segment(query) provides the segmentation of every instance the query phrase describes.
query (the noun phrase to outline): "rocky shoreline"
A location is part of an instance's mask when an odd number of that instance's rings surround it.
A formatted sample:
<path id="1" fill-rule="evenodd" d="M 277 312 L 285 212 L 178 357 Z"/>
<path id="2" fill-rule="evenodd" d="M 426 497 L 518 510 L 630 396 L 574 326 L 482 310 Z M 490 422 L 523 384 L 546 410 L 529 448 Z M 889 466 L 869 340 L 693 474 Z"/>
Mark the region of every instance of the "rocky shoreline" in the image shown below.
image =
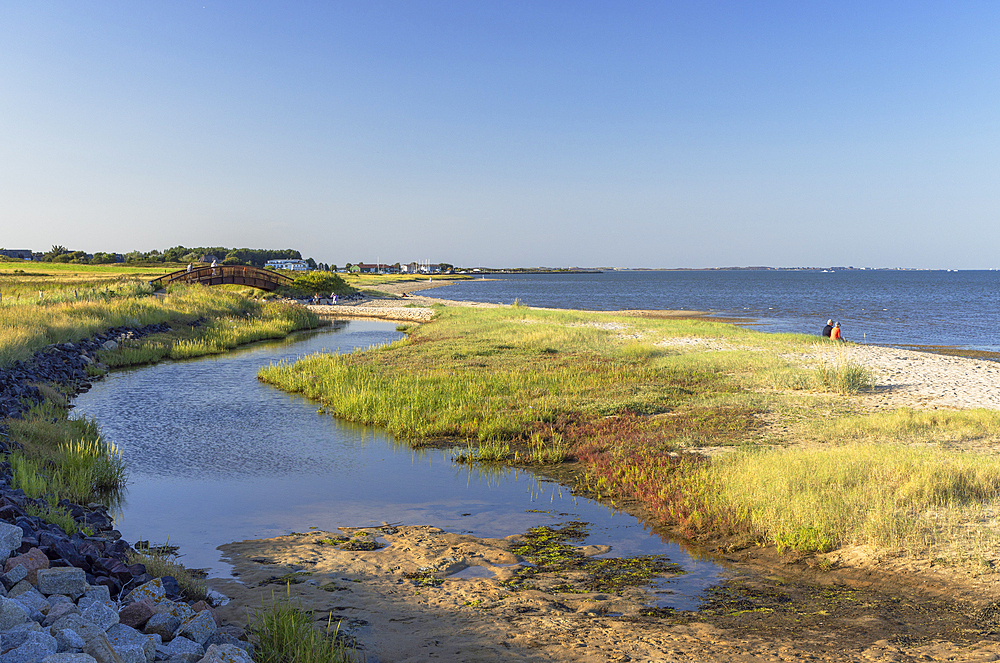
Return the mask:
<path id="1" fill-rule="evenodd" d="M 97 663 L 171 661 L 176 663 L 252 661 L 242 628 L 220 625 L 211 608 L 202 601 L 191 605 L 184 601 L 175 578 L 154 579 L 143 564 L 128 564 L 136 550 L 121 538 L 103 504 L 79 505 L 60 501 L 81 528 L 88 527 L 95 535 L 71 534 L 28 513 L 29 506 L 48 507 L 44 499 L 33 499 L 11 486 L 11 469 L 6 461 L 0 467 L 0 563 L 4 564 L 0 582 L 0 663 Z M 38 351 L 28 361 L 18 361 L 0 370 L 0 417 L 18 418 L 45 399 L 37 384 L 56 383 L 72 395 L 86 392 L 105 369 L 96 359 L 99 349 L 112 350 L 128 340 L 170 330 L 165 324 L 113 328 L 84 341 L 51 345 Z M 6 453 L 17 446 L 5 430 L 0 430 L 0 451 Z M 94 376 L 88 370 L 92 365 L 101 370 Z"/>

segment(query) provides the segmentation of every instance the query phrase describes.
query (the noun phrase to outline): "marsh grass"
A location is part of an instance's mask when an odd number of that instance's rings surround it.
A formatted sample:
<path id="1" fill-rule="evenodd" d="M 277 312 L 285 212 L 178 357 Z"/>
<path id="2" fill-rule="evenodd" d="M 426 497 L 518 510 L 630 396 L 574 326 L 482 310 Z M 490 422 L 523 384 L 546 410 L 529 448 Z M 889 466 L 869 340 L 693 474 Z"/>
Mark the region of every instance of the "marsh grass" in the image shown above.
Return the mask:
<path id="1" fill-rule="evenodd" d="M 145 547 L 135 547 L 135 553 L 129 556 L 129 564 L 140 563 L 146 567 L 146 572 L 157 578 L 168 576 L 175 578 L 180 586 L 182 594 L 186 599 L 197 601 L 206 599 L 208 590 L 207 586 L 203 579 L 203 574 L 186 568 L 178 561 L 175 553 L 166 551 L 170 546 L 164 546 L 165 549 L 153 549 Z"/>
<path id="2" fill-rule="evenodd" d="M 952 537 L 955 519 L 964 520 L 969 509 L 994 508 L 1000 495 L 1000 458 L 974 454 L 953 454 L 935 448 L 877 444 L 849 444 L 831 448 L 794 449 L 732 454 L 712 464 L 713 480 L 718 491 L 717 505 L 736 513 L 754 530 L 778 547 L 820 552 L 848 544 L 925 552 L 948 529 Z M 974 548 L 986 532 L 969 529 L 959 544 Z M 953 519 L 940 518 L 941 510 L 952 510 Z"/>
<path id="3" fill-rule="evenodd" d="M 340 622 L 332 622 L 332 611 L 323 626 L 314 625 L 313 620 L 314 615 L 294 605 L 291 600 L 272 597 L 272 601 L 252 613 L 248 630 L 255 647 L 254 660 L 260 663 L 349 663 L 357 659 L 352 648 L 338 637 Z"/>
<path id="4" fill-rule="evenodd" d="M 170 336 L 147 337 L 138 343 L 127 344 L 123 350 L 99 353 L 100 358 L 110 365 L 121 366 L 131 361 L 147 363 L 163 356 L 155 344 L 168 341 L 173 353 L 174 337 L 189 343 L 178 346 L 177 355 L 185 357 L 222 352 L 237 345 L 263 339 L 280 337 L 296 329 L 317 327 L 319 319 L 306 309 L 275 302 L 262 302 L 242 296 L 236 292 L 197 286 L 172 286 L 165 297 L 147 296 L 147 288 L 100 300 L 83 299 L 23 306 L 0 306 L 0 365 L 28 359 L 32 353 L 52 343 L 79 341 L 112 327 L 136 327 L 167 322 L 179 328 L 207 318 L 209 324 Z"/>
<path id="5" fill-rule="evenodd" d="M 577 486 L 600 499 L 640 501 L 655 522 L 693 538 L 731 537 L 806 553 L 820 553 L 851 544 L 922 555 L 952 547 L 982 558 L 1000 536 L 988 513 L 999 506 L 1000 459 L 946 451 L 939 447 L 1000 439 L 1000 413 L 983 411 L 865 413 L 844 397 L 873 387 L 873 373 L 840 357 L 819 371 L 801 367 L 796 361 L 824 346 L 819 337 L 763 334 L 702 320 L 648 320 L 593 313 L 504 307 L 496 309 L 441 309 L 434 323 L 408 329 L 408 339 L 349 356 L 318 355 L 260 370 L 259 379 L 318 400 L 335 416 L 388 428 L 395 436 L 418 443 L 441 437 L 470 441 L 455 460 L 545 464 L 574 458 L 585 471 Z M 710 458 L 695 453 L 707 447 L 736 451 Z M 787 432 L 782 439 L 761 424 L 765 418 Z M 768 446 L 776 442 L 813 445 L 785 449 Z"/>
<path id="6" fill-rule="evenodd" d="M 12 485 L 23 490 L 30 498 L 44 497 L 52 503 L 64 498 L 76 503 L 86 504 L 123 487 L 126 479 L 126 470 L 118 448 L 99 439 L 79 440 L 59 445 L 57 449 L 41 453 L 37 447 L 31 451 L 11 452 L 8 456 L 12 474 Z"/>
<path id="7" fill-rule="evenodd" d="M 75 520 L 66 508 L 58 505 L 49 505 L 42 507 L 35 504 L 26 504 L 24 508 L 26 513 L 30 516 L 38 517 L 45 522 L 58 525 L 61 529 L 69 535 L 79 532 L 87 536 L 91 536 L 95 533 L 88 527 L 80 528 Z"/>
<path id="8" fill-rule="evenodd" d="M 835 360 L 831 363 L 824 363 L 817 368 L 817 377 L 823 388 L 842 394 L 854 394 L 860 391 L 873 389 L 875 385 L 875 379 L 873 371 L 859 363 L 845 358 L 843 353 L 839 353 Z"/>
<path id="9" fill-rule="evenodd" d="M 983 409 L 959 410 L 915 410 L 911 408 L 900 408 L 889 411 L 863 414 L 824 419 L 814 425 L 815 434 L 820 439 L 831 442 L 843 442 L 848 441 L 910 444 L 919 443 L 947 446 L 976 441 L 980 447 L 1000 444 L 1000 411 Z"/>
<path id="10" fill-rule="evenodd" d="M 448 437 L 510 440 L 530 438 L 530 426 L 576 412 L 598 417 L 628 413 L 657 414 L 671 411 L 693 396 L 712 390 L 725 390 L 726 376 L 714 366 L 677 366 L 663 353 L 621 356 L 614 331 L 577 324 L 580 318 L 568 312 L 542 312 L 512 307 L 481 312 L 482 316 L 468 316 L 449 308 L 440 312 L 440 321 L 413 330 L 407 340 L 349 355 L 318 355 L 261 369 L 259 379 L 323 402 L 325 410 L 340 418 L 384 427 L 399 437 L 411 440 Z"/>

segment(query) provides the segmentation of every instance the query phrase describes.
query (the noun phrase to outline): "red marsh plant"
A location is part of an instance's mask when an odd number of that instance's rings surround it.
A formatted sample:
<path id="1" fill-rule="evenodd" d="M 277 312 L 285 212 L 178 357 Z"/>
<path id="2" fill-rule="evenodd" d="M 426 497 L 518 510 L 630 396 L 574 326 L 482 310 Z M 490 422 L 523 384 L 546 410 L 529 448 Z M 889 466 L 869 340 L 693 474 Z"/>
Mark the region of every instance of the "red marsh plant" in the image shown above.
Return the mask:
<path id="1" fill-rule="evenodd" d="M 732 405 L 730 407 L 693 408 L 689 411 L 654 417 L 644 417 L 633 414 L 589 420 L 581 419 L 568 421 L 560 427 L 572 450 L 571 454 L 586 467 L 583 486 L 600 498 L 638 501 L 645 507 L 654 521 L 679 529 L 684 536 L 694 538 L 708 534 L 725 535 L 750 527 L 716 499 L 720 493 L 708 457 L 684 452 L 678 441 L 711 440 L 715 445 L 741 443 L 755 432 L 757 426 L 753 410 Z"/>

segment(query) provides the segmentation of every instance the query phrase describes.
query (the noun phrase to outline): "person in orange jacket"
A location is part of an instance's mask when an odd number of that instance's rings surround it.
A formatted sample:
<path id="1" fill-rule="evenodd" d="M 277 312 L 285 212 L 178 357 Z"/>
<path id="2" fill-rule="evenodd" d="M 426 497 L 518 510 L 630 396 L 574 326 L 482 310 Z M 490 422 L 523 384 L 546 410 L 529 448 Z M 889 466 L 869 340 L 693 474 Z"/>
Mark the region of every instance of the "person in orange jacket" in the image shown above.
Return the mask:
<path id="1" fill-rule="evenodd" d="M 832 330 L 831 331 L 830 338 L 835 341 L 837 340 L 844 341 L 841 334 L 840 323 L 836 322 Z"/>

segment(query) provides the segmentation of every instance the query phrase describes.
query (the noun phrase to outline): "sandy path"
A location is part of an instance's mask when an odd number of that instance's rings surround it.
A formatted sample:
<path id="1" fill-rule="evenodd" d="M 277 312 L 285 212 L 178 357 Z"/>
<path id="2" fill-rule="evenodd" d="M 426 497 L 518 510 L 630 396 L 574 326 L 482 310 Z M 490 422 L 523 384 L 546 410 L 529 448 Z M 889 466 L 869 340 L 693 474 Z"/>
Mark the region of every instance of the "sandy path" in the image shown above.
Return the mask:
<path id="1" fill-rule="evenodd" d="M 892 405 L 907 405 L 918 407 L 979 408 L 1000 409 L 1000 363 L 986 360 L 947 356 L 902 349 L 861 345 L 845 344 L 840 348 L 824 353 L 824 360 L 832 364 L 844 360 L 858 362 L 874 370 L 876 374 L 877 396 Z"/>

